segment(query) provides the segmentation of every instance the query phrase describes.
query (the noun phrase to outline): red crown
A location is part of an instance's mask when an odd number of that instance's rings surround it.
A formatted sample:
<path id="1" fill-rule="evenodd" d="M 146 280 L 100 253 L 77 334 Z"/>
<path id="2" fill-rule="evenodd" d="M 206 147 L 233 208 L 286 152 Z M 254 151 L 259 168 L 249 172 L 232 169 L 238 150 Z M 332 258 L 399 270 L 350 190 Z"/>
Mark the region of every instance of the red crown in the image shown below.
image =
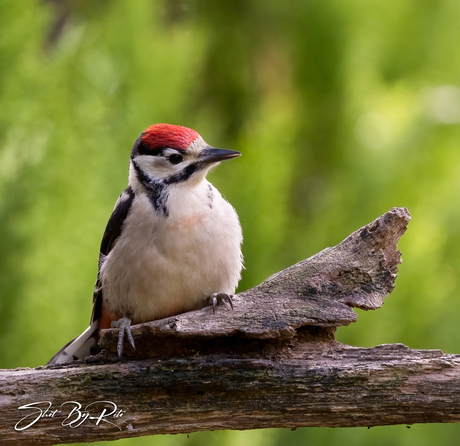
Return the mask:
<path id="1" fill-rule="evenodd" d="M 142 141 L 148 150 L 157 150 L 163 148 L 172 148 L 181 150 L 185 150 L 194 141 L 201 136 L 197 132 L 189 128 L 177 125 L 163 124 L 156 124 L 147 128 L 142 135 Z"/>

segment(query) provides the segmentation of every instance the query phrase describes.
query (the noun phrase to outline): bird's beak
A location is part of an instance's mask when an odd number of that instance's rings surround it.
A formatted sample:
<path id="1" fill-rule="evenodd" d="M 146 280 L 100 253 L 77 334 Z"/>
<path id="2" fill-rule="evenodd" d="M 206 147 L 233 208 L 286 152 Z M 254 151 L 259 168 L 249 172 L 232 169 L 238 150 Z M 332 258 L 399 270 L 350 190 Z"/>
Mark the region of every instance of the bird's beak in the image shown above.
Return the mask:
<path id="1" fill-rule="evenodd" d="M 202 150 L 199 158 L 202 163 L 206 164 L 210 164 L 231 159 L 240 156 L 241 154 L 240 152 L 231 150 L 214 148 L 213 147 L 209 147 Z"/>

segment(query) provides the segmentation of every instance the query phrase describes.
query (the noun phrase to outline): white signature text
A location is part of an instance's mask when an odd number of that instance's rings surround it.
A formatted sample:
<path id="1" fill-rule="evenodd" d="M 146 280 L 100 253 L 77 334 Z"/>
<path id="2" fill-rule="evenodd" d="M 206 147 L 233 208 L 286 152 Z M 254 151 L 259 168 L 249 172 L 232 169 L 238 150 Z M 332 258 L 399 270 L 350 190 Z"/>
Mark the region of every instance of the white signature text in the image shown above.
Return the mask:
<path id="1" fill-rule="evenodd" d="M 42 401 L 27 404 L 19 407 L 18 410 L 26 410 L 29 412 L 25 416 L 18 421 L 14 427 L 16 431 L 22 431 L 27 429 L 36 424 L 40 419 L 49 418 L 55 418 L 59 416 L 64 418 L 61 423 L 62 426 L 66 426 L 70 428 L 76 428 L 87 422 L 93 422 L 97 427 L 103 423 L 107 423 L 116 427 L 121 430 L 121 428 L 112 422 L 122 417 L 126 412 L 119 408 L 116 404 L 110 401 L 96 401 L 89 404 L 83 408 L 79 402 L 73 401 L 68 401 L 63 403 L 57 408 L 53 408 L 51 401 Z"/>

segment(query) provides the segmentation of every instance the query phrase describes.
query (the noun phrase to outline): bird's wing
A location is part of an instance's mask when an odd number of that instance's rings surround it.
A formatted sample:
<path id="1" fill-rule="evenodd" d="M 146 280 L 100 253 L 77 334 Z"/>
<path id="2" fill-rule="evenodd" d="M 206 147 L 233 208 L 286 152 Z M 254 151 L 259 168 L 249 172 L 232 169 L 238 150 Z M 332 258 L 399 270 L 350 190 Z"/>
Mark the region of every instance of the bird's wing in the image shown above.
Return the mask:
<path id="1" fill-rule="evenodd" d="M 120 195 L 115 205 L 114 210 L 109 220 L 102 239 L 100 250 L 98 271 L 98 275 L 95 286 L 93 298 L 93 309 L 90 324 L 101 317 L 102 297 L 102 286 L 100 276 L 100 270 L 106 256 L 108 255 L 115 245 L 121 233 L 123 225 L 130 211 L 135 196 L 131 187 L 127 187 Z"/>
<path id="2" fill-rule="evenodd" d="M 124 222 L 129 213 L 134 197 L 134 193 L 129 186 L 120 196 L 117 201 L 113 212 L 109 220 L 102 240 L 99 259 L 99 267 L 98 276 L 95 287 L 93 301 L 93 310 L 89 327 L 79 336 L 60 349 L 50 360 L 47 365 L 57 364 L 70 362 L 87 357 L 98 352 L 97 342 L 102 308 L 102 293 L 100 277 L 100 268 L 105 258 L 109 253 L 115 244 L 121 233 Z"/>

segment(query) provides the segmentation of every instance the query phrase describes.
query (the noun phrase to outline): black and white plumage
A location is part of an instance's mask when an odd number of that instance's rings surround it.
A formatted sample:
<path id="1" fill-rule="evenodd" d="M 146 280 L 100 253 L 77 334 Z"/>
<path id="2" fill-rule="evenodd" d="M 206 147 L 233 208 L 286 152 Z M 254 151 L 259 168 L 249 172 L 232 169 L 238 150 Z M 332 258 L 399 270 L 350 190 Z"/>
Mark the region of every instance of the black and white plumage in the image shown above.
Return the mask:
<path id="1" fill-rule="evenodd" d="M 107 225 L 101 245 L 98 275 L 94 292 L 93 309 L 90 326 L 85 332 L 60 350 L 47 364 L 56 364 L 82 358 L 96 351 L 99 330 L 119 323 L 121 336 L 120 348 L 124 331 L 130 336 L 130 325 L 162 318 L 203 307 L 219 298 L 233 295 L 239 280 L 242 267 L 241 243 L 242 237 L 241 227 L 235 210 L 205 178 L 210 168 L 222 161 L 239 156 L 240 152 L 212 148 L 194 131 L 184 127 L 158 123 L 146 129 L 136 141 L 131 153 L 128 188 L 120 195 Z"/>

